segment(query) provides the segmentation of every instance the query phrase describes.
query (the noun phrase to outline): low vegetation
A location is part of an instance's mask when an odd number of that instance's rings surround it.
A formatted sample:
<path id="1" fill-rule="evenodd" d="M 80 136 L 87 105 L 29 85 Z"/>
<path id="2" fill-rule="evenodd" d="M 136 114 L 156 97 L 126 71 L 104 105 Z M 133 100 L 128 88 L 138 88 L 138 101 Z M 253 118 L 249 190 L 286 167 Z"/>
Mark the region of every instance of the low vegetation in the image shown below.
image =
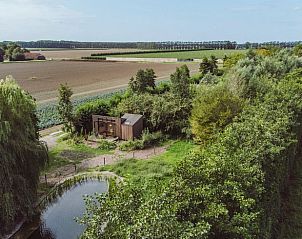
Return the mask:
<path id="1" fill-rule="evenodd" d="M 188 155 L 192 151 L 198 147 L 191 141 L 183 141 L 168 141 L 165 143 L 168 147 L 166 152 L 158 156 L 154 156 L 147 160 L 135 159 L 136 158 L 131 159 L 123 160 L 115 164 L 102 167 L 99 170 L 111 171 L 116 173 L 116 174 L 126 178 L 135 180 L 140 181 L 149 178 L 157 177 L 158 178 L 167 178 L 171 176 L 174 170 L 174 166 Z"/>

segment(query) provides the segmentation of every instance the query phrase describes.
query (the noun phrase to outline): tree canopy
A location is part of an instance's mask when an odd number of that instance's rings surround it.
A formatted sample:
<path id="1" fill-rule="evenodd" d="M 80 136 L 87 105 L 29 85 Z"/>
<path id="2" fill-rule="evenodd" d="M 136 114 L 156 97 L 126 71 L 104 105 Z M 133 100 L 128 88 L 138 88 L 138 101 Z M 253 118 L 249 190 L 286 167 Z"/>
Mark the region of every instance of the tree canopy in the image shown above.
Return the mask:
<path id="1" fill-rule="evenodd" d="M 135 79 L 133 76 L 130 80 L 129 84 L 129 88 L 132 92 L 140 94 L 140 93 L 144 93 L 151 89 L 151 90 L 155 88 L 155 82 L 156 76 L 153 70 L 154 69 L 148 69 L 144 70 L 140 69 L 137 73 Z"/>
<path id="2" fill-rule="evenodd" d="M 286 206 L 284 202 L 294 165 L 301 157 L 302 78 L 301 61 L 287 51 L 280 51 L 268 56 L 259 55 L 249 52 L 246 58 L 241 60 L 216 84 L 201 84 L 195 96 L 192 113 L 191 125 L 196 137 L 212 139 L 209 143 L 189 155 L 176 166 L 173 175 L 168 178 L 149 178 L 136 183 L 129 179 L 124 183 L 116 185 L 112 182 L 109 193 L 98 197 L 96 201 L 88 199 L 87 213 L 81 221 L 88 226 L 83 238 L 170 238 L 195 239 L 199 238 L 210 239 L 230 238 L 234 239 L 273 238 L 281 238 L 280 224 L 286 216 Z M 155 108 L 150 97 L 150 108 Z"/>
<path id="3" fill-rule="evenodd" d="M 39 173 L 41 168 L 47 160 L 47 152 L 45 146 L 39 142 L 38 136 L 37 119 L 35 114 L 36 106 L 34 99 L 20 88 L 10 76 L 5 79 L 0 81 L 0 153 L 1 157 L 0 170 L 0 235 L 10 229 L 14 222 L 24 217 L 28 217 L 33 214 L 37 196 L 37 187 L 39 179 Z"/>

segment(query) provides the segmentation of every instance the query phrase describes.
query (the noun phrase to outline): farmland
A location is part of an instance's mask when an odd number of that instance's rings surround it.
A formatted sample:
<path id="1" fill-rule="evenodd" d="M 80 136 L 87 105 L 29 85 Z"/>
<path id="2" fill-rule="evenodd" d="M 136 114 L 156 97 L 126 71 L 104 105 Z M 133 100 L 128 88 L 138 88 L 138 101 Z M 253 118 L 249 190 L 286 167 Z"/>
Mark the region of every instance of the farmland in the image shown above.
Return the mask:
<path id="1" fill-rule="evenodd" d="M 7 75 L 12 75 L 16 80 L 19 85 L 30 93 L 36 98 L 38 102 L 43 102 L 54 101 L 57 95 L 57 89 L 59 84 L 67 82 L 77 96 L 89 95 L 112 90 L 128 84 L 130 77 L 136 74 L 139 69 L 149 68 L 153 68 L 159 79 L 169 78 L 169 75 L 181 64 L 133 63 L 125 63 L 121 62 L 117 63 L 109 62 L 84 62 L 62 61 L 47 61 L 45 62 L 11 63 L 9 64 L 0 64 L 0 79 L 4 78 Z M 189 64 L 189 67 L 192 71 L 192 73 L 196 72 L 198 68 L 198 64 Z"/>
<path id="2" fill-rule="evenodd" d="M 92 54 L 101 53 L 109 53 L 122 52 L 126 52 L 130 51 L 133 52 L 139 50 L 137 49 L 117 49 L 119 48 L 113 49 L 59 49 L 55 48 L 57 49 L 29 49 L 34 53 L 40 53 L 44 55 L 47 59 L 77 59 L 82 57 L 89 56 Z"/>
<path id="3" fill-rule="evenodd" d="M 113 57 L 142 58 L 171 58 L 186 59 L 190 58 L 195 59 L 200 59 L 204 57 L 209 57 L 212 55 L 216 56 L 217 58 L 221 59 L 226 55 L 228 56 L 232 54 L 239 53 L 244 53 L 247 51 L 245 50 L 203 50 L 199 51 L 186 51 L 172 52 L 146 53 L 132 54 L 112 55 Z"/>

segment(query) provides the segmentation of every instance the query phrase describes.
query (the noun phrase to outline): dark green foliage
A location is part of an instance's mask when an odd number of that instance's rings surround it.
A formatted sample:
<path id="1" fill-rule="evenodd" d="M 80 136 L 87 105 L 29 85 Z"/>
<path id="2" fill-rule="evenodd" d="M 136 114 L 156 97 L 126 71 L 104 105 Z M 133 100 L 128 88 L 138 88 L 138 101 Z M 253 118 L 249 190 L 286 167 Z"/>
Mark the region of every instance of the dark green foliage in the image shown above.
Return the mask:
<path id="1" fill-rule="evenodd" d="M 5 53 L 4 49 L 1 48 L 1 45 L 0 47 L 0 62 L 3 62 L 4 60 Z"/>
<path id="2" fill-rule="evenodd" d="M 288 184 L 297 161 L 301 159 L 302 113 L 302 77 L 301 69 L 295 70 L 300 64 L 297 59 L 281 51 L 275 55 L 266 57 L 251 54 L 247 59 L 239 62 L 233 71 L 240 71 L 238 64 L 249 72 L 254 81 L 259 84 L 253 88 L 253 93 L 243 98 L 247 99 L 243 110 L 234 120 L 233 105 L 241 104 L 237 95 L 238 91 L 230 91 L 236 82 L 233 76 L 229 76 L 226 86 L 202 86 L 209 87 L 207 94 L 197 95 L 196 101 L 201 98 L 202 105 L 219 103 L 217 108 L 219 116 L 211 118 L 206 123 L 212 122 L 225 130 L 213 130 L 215 140 L 190 155 L 177 166 L 171 178 L 167 179 L 159 177 L 138 182 L 129 181 L 125 184 L 112 185 L 110 193 L 97 199 L 102 206 L 97 205 L 90 199 L 88 210 L 90 214 L 85 216 L 83 220 L 88 226 L 83 238 L 198 238 L 217 239 L 224 238 L 229 239 L 280 238 L 280 227 L 287 216 L 284 203 L 288 193 Z"/>
<path id="3" fill-rule="evenodd" d="M 182 99 L 186 99 L 190 97 L 190 73 L 188 68 L 187 65 L 184 65 L 176 69 L 176 72 L 170 76 L 171 82 L 171 92 L 177 97 Z"/>
<path id="4" fill-rule="evenodd" d="M 86 134 L 91 132 L 92 130 L 92 116 L 93 114 L 104 115 L 108 115 L 110 108 L 109 102 L 106 100 L 99 99 L 99 100 L 91 102 L 86 103 L 80 106 L 75 110 L 73 122 L 74 127 L 76 132 Z"/>
<path id="5" fill-rule="evenodd" d="M 218 72 L 218 64 L 217 66 L 218 61 L 216 57 L 215 56 L 211 56 L 209 60 L 207 57 L 205 57 L 203 58 L 201 64 L 200 62 L 200 66 L 199 71 L 204 75 L 208 73 L 217 74 Z"/>
<path id="6" fill-rule="evenodd" d="M 39 142 L 38 137 L 37 118 L 35 114 L 36 105 L 34 99 L 22 90 L 17 85 L 12 79 L 8 78 L 0 83 L 0 153 L 1 157 L 0 170 L 0 238 L 2 233 L 6 232 L 11 229 L 16 221 L 24 217 L 29 217 L 33 215 L 37 197 L 37 188 L 39 180 L 39 173 L 41 168 L 47 160 L 47 154 L 45 146 Z"/>
<path id="7" fill-rule="evenodd" d="M 155 81 L 156 77 L 154 72 L 153 69 L 149 69 L 143 70 L 142 69 L 138 71 L 135 78 L 132 77 L 130 80 L 129 85 L 129 89 L 133 92 L 138 94 L 143 93 L 144 93 L 151 90 L 152 91 L 155 87 Z"/>
<path id="8" fill-rule="evenodd" d="M 73 93 L 70 87 L 67 86 L 67 84 L 63 85 L 64 84 L 61 84 L 59 90 L 59 97 L 58 112 L 61 119 L 64 125 L 63 128 L 66 132 L 70 132 L 72 131 L 73 113 L 73 108 L 71 100 L 71 97 Z"/>
<path id="9" fill-rule="evenodd" d="M 117 112 L 121 115 L 127 113 L 142 114 L 144 117 L 144 126 L 151 131 L 161 131 L 165 133 L 176 135 L 182 134 L 188 126 L 188 122 L 185 120 L 189 117 L 191 109 L 191 101 L 185 101 L 177 97 L 170 93 L 160 95 L 142 94 L 139 95 L 135 94 L 127 98 L 120 103 L 117 108 Z"/>

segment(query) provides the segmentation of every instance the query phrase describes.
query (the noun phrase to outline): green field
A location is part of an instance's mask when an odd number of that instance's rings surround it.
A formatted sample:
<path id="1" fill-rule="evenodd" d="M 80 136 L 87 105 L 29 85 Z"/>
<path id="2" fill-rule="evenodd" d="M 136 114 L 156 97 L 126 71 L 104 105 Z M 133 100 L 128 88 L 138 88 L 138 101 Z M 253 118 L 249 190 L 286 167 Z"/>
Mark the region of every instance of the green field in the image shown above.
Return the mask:
<path id="1" fill-rule="evenodd" d="M 153 53 L 146 53 L 132 54 L 112 55 L 106 56 L 109 57 L 117 57 L 138 58 L 168 58 L 187 59 L 200 59 L 204 57 L 209 57 L 212 55 L 216 56 L 217 58 L 222 59 L 225 55 L 229 55 L 239 53 L 244 53 L 247 51 L 245 50 L 203 50 L 199 51 L 185 51 L 173 52 Z"/>

